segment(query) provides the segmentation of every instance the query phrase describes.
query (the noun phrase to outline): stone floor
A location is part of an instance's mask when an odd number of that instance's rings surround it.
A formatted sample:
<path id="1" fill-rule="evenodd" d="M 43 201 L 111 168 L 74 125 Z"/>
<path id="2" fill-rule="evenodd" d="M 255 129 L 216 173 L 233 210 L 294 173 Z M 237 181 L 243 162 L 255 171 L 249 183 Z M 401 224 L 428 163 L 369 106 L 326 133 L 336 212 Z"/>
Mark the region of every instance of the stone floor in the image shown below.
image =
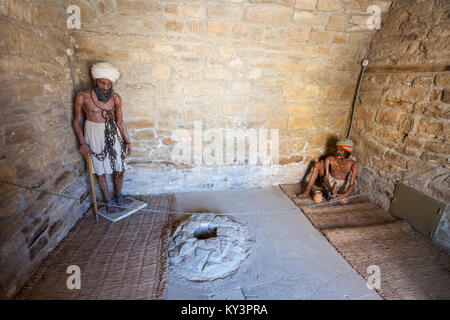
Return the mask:
<path id="1" fill-rule="evenodd" d="M 182 271 L 182 265 L 170 264 L 164 299 L 207 299 L 214 296 L 227 297 L 228 291 L 233 299 L 238 291 L 247 299 L 381 299 L 375 291 L 368 289 L 365 282 L 334 248 L 330 245 L 323 235 L 313 227 L 307 219 L 285 194 L 277 186 L 267 188 L 177 193 L 177 211 L 202 212 L 208 211 L 217 212 L 236 212 L 233 218 L 245 225 L 254 239 L 249 255 L 241 264 L 235 273 L 226 278 L 209 281 L 189 281 L 180 275 Z M 262 213 L 243 215 L 241 214 L 258 210 L 281 210 L 281 213 Z"/>

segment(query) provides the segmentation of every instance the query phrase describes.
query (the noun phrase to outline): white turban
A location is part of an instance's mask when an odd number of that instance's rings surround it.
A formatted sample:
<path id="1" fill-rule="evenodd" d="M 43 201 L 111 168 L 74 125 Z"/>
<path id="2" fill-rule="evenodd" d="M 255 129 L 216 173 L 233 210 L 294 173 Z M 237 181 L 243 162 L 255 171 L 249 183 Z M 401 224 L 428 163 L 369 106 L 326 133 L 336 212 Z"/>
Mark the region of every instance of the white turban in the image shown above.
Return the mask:
<path id="1" fill-rule="evenodd" d="M 94 79 L 98 79 L 102 78 L 107 79 L 113 82 L 113 83 L 117 81 L 120 75 L 119 71 L 110 63 L 108 62 L 101 62 L 93 65 L 91 69 L 91 74 Z"/>

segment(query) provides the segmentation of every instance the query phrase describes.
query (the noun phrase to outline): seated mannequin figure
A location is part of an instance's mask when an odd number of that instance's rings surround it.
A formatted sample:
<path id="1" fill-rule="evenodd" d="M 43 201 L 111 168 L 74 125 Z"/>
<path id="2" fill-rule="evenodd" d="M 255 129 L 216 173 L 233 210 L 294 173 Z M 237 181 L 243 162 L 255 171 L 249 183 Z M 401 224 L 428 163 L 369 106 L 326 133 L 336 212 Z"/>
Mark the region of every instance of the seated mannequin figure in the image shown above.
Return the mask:
<path id="1" fill-rule="evenodd" d="M 346 204 L 350 201 L 346 198 L 350 195 L 354 188 L 358 169 L 358 163 L 350 158 L 351 153 L 353 152 L 354 144 L 349 138 L 342 141 L 338 141 L 336 145 L 337 149 L 336 154 L 325 158 L 324 163 L 320 162 L 315 163 L 310 179 L 305 190 L 299 197 L 304 198 L 308 197 L 310 195 L 311 189 L 320 190 L 324 193 L 326 197 L 332 201 L 338 201 L 342 204 Z M 316 180 L 319 184 L 315 185 Z"/>

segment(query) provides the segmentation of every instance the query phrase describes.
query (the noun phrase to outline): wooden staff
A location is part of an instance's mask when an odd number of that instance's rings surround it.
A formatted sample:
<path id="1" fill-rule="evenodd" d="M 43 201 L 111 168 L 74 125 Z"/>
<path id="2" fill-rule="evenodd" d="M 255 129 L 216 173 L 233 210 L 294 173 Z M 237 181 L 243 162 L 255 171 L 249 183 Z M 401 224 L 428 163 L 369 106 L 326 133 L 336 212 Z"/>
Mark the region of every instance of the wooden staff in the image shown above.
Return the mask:
<path id="1" fill-rule="evenodd" d="M 91 156 L 89 153 L 87 156 L 89 170 L 91 185 L 92 194 L 94 203 L 94 209 L 96 221 L 98 221 L 98 210 L 96 201 L 95 188 L 93 177 L 91 161 Z"/>
<path id="2" fill-rule="evenodd" d="M 92 171 L 91 158 L 90 154 L 88 154 L 87 157 L 89 170 L 91 185 L 92 194 L 94 203 L 94 209 L 96 221 L 98 221 L 98 210 L 96 200 L 95 189 Z M 71 59 L 72 54 L 73 56 L 73 52 L 70 48 L 66 50 L 68 59 L 69 66 L 71 73 L 72 80 L 74 88 L 74 94 L 78 93 L 77 92 L 77 87 L 76 83 L 72 64 Z"/>

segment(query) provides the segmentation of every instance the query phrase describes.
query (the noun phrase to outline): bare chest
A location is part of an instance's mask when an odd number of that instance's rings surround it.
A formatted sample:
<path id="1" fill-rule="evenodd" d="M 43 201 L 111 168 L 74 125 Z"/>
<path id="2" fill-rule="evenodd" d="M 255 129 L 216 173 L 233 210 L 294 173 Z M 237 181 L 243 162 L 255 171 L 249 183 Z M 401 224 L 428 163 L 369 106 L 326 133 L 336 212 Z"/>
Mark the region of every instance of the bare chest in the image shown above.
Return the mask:
<path id="1" fill-rule="evenodd" d="M 331 162 L 331 170 L 334 172 L 342 174 L 348 174 L 351 170 L 353 163 L 353 161 L 351 160 L 346 160 L 343 162 L 342 162 L 338 160 L 335 160 Z"/>
<path id="2" fill-rule="evenodd" d="M 103 120 L 104 122 L 103 116 L 105 112 L 114 112 L 115 107 L 114 100 L 115 99 L 111 99 L 106 103 L 102 103 L 98 101 L 94 101 L 90 96 L 88 96 L 83 106 L 84 111 L 88 119 L 88 120 L 92 120 L 97 122 L 101 122 L 97 120 Z"/>

